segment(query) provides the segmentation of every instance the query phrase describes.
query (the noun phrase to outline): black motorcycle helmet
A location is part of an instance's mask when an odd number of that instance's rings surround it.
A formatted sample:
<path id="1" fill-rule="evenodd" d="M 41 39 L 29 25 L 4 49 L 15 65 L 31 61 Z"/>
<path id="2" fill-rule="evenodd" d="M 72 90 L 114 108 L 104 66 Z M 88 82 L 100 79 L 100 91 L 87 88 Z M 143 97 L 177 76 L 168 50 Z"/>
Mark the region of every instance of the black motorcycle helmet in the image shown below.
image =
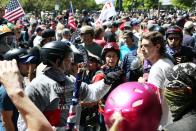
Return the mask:
<path id="1" fill-rule="evenodd" d="M 189 19 L 189 17 L 190 17 L 188 13 L 184 13 L 186 14 L 183 14 L 183 16 L 185 19 Z"/>
<path id="2" fill-rule="evenodd" d="M 156 25 L 158 26 L 154 26 L 153 31 L 157 31 L 160 32 L 164 37 L 165 33 L 165 29 L 163 27 Z"/>
<path id="3" fill-rule="evenodd" d="M 143 72 L 142 63 L 141 59 L 139 57 L 135 57 L 131 62 L 130 64 L 129 81 L 132 80 L 133 81 L 137 81 L 138 80 L 141 75 L 142 77 Z"/>
<path id="4" fill-rule="evenodd" d="M 82 13 L 84 16 L 88 15 L 88 12 L 85 8 L 84 10 L 83 8 Z"/>
<path id="5" fill-rule="evenodd" d="M 177 18 L 176 21 L 176 25 L 180 27 L 181 28 L 183 28 L 186 21 L 187 20 L 183 17 L 181 16 Z"/>
<path id="6" fill-rule="evenodd" d="M 17 62 L 24 63 L 29 63 L 34 57 L 35 56 L 30 56 L 27 51 L 27 49 L 21 48 L 16 48 L 12 49 L 6 52 L 3 56 L 4 60 L 9 60 L 16 59 Z"/>
<path id="7" fill-rule="evenodd" d="M 41 48 L 40 52 L 41 62 L 42 60 L 43 64 L 50 65 L 53 63 L 55 63 L 57 59 L 61 59 L 60 60 L 59 66 L 60 65 L 64 58 L 66 56 L 72 52 L 73 52 L 71 48 L 67 45 L 69 44 L 64 42 L 58 41 L 53 41 L 51 42 L 50 42 L 46 44 Z"/>

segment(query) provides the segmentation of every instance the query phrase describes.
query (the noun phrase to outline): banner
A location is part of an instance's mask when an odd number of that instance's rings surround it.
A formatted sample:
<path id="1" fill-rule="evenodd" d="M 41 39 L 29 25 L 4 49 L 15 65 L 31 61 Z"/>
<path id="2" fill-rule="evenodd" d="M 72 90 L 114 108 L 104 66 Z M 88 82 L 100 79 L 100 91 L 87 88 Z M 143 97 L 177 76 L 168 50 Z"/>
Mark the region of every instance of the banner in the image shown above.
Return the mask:
<path id="1" fill-rule="evenodd" d="M 107 20 L 111 17 L 116 15 L 115 7 L 114 6 L 112 2 L 107 2 L 109 3 L 105 3 L 105 5 L 104 5 L 100 15 L 96 22 L 95 21 L 95 25 L 98 27 L 101 26 L 103 21 L 106 20 Z"/>
<path id="2" fill-rule="evenodd" d="M 114 0 L 95 0 L 96 4 L 105 4 L 106 2 L 110 2 L 114 3 Z"/>

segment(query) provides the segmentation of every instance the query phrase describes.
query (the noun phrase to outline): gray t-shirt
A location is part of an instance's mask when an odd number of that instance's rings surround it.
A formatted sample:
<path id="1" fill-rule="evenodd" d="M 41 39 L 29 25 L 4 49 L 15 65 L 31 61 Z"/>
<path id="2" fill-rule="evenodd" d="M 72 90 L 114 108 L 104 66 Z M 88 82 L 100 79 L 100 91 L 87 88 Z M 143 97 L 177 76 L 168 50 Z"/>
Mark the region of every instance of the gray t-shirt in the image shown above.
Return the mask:
<path id="1" fill-rule="evenodd" d="M 50 123 L 56 123 L 58 123 L 58 127 L 65 126 L 67 122 L 67 119 L 70 107 L 74 89 L 75 77 L 66 75 L 63 73 L 57 73 L 53 72 L 54 75 L 56 75 L 55 77 L 65 81 L 65 85 L 60 84 L 56 81 L 52 79 L 44 74 L 42 74 L 37 77 L 25 88 L 25 92 L 37 107 L 44 113 L 47 118 L 52 120 L 52 122 L 49 119 Z M 103 80 L 90 85 L 85 84 L 87 83 L 82 83 L 80 89 L 80 99 L 84 101 L 96 101 L 102 98 L 108 91 L 110 86 L 104 84 Z M 24 122 L 20 117 L 18 121 L 18 125 L 19 131 L 23 131 L 27 129 L 26 128 Z M 54 122 L 54 118 L 56 119 L 55 122 Z"/>
<path id="2" fill-rule="evenodd" d="M 99 57 L 100 59 L 101 57 L 102 47 L 97 44 L 94 42 L 93 43 L 88 45 L 84 44 L 83 45 L 87 51 L 94 55 Z"/>

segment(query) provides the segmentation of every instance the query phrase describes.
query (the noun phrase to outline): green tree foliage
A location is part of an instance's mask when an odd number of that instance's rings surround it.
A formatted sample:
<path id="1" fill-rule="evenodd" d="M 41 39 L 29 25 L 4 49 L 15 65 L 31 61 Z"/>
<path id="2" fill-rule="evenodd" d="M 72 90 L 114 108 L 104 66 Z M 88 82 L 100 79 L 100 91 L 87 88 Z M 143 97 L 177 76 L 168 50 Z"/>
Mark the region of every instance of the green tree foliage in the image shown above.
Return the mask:
<path id="1" fill-rule="evenodd" d="M 157 8 L 158 6 L 159 0 L 143 0 L 144 2 L 144 6 L 146 9 Z"/>
<path id="2" fill-rule="evenodd" d="M 72 2 L 75 7 L 76 8 L 80 10 L 83 9 L 93 10 L 97 10 L 101 9 L 103 5 L 97 5 L 95 2 L 95 0 L 72 0 Z"/>
<path id="3" fill-rule="evenodd" d="M 147 9 L 156 8 L 158 7 L 158 0 L 123 0 L 123 8 L 126 10 L 131 10 L 133 8 Z"/>
<path id="4" fill-rule="evenodd" d="M 37 12 L 44 11 L 48 10 L 46 11 L 51 11 L 55 9 L 55 4 L 59 4 L 60 6 L 60 10 L 64 10 L 69 9 L 69 4 L 70 0 L 19 0 L 25 11 L 26 12 Z M 72 1 L 74 8 L 76 8 L 80 10 L 84 9 L 85 8 L 90 10 L 101 9 L 102 7 L 102 5 L 96 5 L 95 0 L 72 0 Z M 9 1 L 10 0 L 0 0 L 1 1 L 0 4 L 2 4 L 6 5 Z"/>
<path id="5" fill-rule="evenodd" d="M 123 9 L 126 11 L 130 9 L 131 9 L 132 3 L 132 1 L 130 0 L 123 0 Z"/>
<path id="6" fill-rule="evenodd" d="M 181 9 L 188 9 L 192 8 L 194 1 L 195 0 L 172 0 L 173 5 L 178 8 Z"/>
<path id="7" fill-rule="evenodd" d="M 5 7 L 7 5 L 8 1 L 9 0 L 0 0 L 0 7 Z"/>
<path id="8" fill-rule="evenodd" d="M 43 11 L 48 10 L 54 10 L 55 1 L 49 0 L 21 0 L 21 4 L 22 4 L 25 11 L 28 12 L 35 12 L 37 13 L 43 10 Z"/>

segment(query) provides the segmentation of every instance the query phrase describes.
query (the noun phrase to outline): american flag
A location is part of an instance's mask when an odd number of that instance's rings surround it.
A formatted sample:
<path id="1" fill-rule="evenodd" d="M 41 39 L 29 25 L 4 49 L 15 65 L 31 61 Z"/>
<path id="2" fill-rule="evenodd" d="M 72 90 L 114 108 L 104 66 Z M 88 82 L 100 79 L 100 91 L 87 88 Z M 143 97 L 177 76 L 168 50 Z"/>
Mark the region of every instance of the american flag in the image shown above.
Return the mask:
<path id="1" fill-rule="evenodd" d="M 73 30 L 77 30 L 77 28 L 73 14 L 73 8 L 71 0 L 70 2 L 70 9 L 68 21 L 68 25 L 69 27 L 75 29 Z"/>
<path id="2" fill-rule="evenodd" d="M 10 0 L 7 6 L 6 5 L 5 15 L 3 17 L 8 20 L 8 21 L 13 22 L 21 17 L 25 15 L 25 13 L 23 9 L 18 0 Z"/>

